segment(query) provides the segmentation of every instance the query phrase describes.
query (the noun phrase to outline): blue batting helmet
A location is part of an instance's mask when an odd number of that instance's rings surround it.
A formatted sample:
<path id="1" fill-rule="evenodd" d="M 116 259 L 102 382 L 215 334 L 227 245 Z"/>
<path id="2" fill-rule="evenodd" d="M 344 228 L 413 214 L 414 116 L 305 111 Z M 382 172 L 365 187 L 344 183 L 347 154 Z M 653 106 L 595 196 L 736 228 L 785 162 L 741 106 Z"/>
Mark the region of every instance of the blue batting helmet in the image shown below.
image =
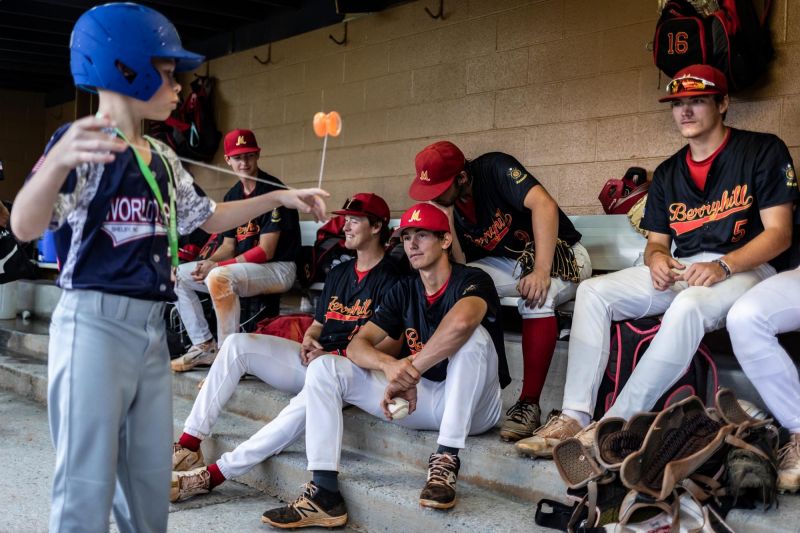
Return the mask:
<path id="1" fill-rule="evenodd" d="M 175 26 L 162 14 L 148 7 L 132 3 L 111 3 L 92 8 L 81 16 L 76 23 L 70 39 L 71 61 L 71 70 L 75 84 L 79 88 L 92 92 L 96 89 L 106 89 L 146 101 L 154 95 L 162 84 L 160 73 L 152 65 L 152 58 L 175 59 L 177 71 L 195 70 L 204 60 L 204 56 L 184 50 Z"/>

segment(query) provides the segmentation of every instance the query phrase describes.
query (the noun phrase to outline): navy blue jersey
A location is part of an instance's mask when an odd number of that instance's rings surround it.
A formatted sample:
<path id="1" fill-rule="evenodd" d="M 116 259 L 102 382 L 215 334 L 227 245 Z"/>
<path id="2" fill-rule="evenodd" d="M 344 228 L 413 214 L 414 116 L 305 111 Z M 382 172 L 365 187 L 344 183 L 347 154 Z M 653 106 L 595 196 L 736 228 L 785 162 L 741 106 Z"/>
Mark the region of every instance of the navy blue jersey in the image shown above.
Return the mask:
<path id="1" fill-rule="evenodd" d="M 402 334 L 406 342 L 401 356 L 418 353 L 433 335 L 443 318 L 461 298 L 473 296 L 483 299 L 487 304 L 487 311 L 481 323 L 487 330 L 491 336 L 498 355 L 498 373 L 502 388 L 511 383 L 505 354 L 502 326 L 500 319 L 500 301 L 493 281 L 485 272 L 477 268 L 452 263 L 452 271 L 445 291 L 433 304 L 429 305 L 421 278 L 416 274 L 404 278 L 397 282 L 377 308 L 371 321 L 386 332 L 391 338 L 398 339 Z M 425 372 L 424 377 L 433 381 L 443 381 L 446 377 L 448 359 L 447 358 Z"/>
<path id="2" fill-rule="evenodd" d="M 686 160 L 688 144 L 657 167 L 649 192 L 641 227 L 650 231 L 670 235 L 675 242 L 675 257 L 685 257 L 704 252 L 726 253 L 739 248 L 760 234 L 764 230 L 759 210 L 795 201 L 798 196 L 796 178 L 791 157 L 785 144 L 776 135 L 731 129 L 729 141 L 713 162 L 709 171 L 704 190 L 699 190 L 691 178 Z"/>
<path id="3" fill-rule="evenodd" d="M 388 291 L 399 280 L 400 276 L 394 261 L 385 255 L 382 260 L 372 268 L 360 282 L 355 272 L 356 259 L 336 265 L 327 275 L 324 288 L 316 309 L 315 320 L 324 325 L 318 340 L 325 350 L 333 351 L 345 348 L 361 326 L 370 319 Z"/>
<path id="4" fill-rule="evenodd" d="M 269 261 L 296 261 L 300 248 L 300 239 L 299 216 L 297 210 L 284 207 L 278 207 L 236 228 L 224 232 L 224 237 L 235 239 L 235 256 L 240 255 L 257 245 L 261 235 L 280 231 L 278 242 L 273 256 Z M 268 193 L 283 188 L 262 182 L 255 182 L 255 188 L 249 196 L 245 196 L 241 181 L 238 181 L 225 195 L 224 202 L 235 201 Z M 258 178 L 281 184 L 279 179 L 259 169 Z"/>
<path id="5" fill-rule="evenodd" d="M 531 188 L 541 183 L 511 155 L 492 151 L 466 163 L 466 171 L 472 179 L 472 196 L 474 201 L 476 220 L 474 224 L 460 212 L 457 203 L 454 212 L 455 228 L 460 244 L 468 262 L 488 256 L 502 256 L 516 259 L 529 241 L 533 240 L 531 210 L 524 206 L 524 200 Z M 565 213 L 559 209 L 559 220 L 558 237 L 571 246 L 579 241 L 581 236 Z"/>
<path id="6" fill-rule="evenodd" d="M 174 300 L 166 227 L 159 205 L 141 172 L 132 151 L 128 149 L 108 164 L 82 164 L 68 174 L 55 203 L 50 228 L 54 233 L 57 254 L 61 267 L 58 283 L 63 289 L 88 289 L 148 300 Z M 175 176 L 176 192 L 177 226 L 180 234 L 188 234 L 201 225 L 214 213 L 215 205 L 212 200 L 195 192 L 191 175 L 184 169 L 172 150 L 161 142 L 155 141 Z M 168 198 L 167 171 L 161 158 L 153 151 L 150 167 L 155 176 L 165 202 Z M 45 154 L 69 127 L 68 123 L 54 134 L 46 149 Z"/>

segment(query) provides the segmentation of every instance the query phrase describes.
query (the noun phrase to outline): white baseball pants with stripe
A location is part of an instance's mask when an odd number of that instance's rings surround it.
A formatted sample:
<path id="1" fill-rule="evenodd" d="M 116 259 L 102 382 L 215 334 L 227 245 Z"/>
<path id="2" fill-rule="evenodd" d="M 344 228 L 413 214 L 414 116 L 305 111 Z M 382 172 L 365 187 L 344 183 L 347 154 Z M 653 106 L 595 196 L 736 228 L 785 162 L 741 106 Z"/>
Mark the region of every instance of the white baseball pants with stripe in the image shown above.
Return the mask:
<path id="1" fill-rule="evenodd" d="M 778 342 L 775 335 L 800 329 L 800 268 L 778 274 L 758 284 L 738 300 L 727 314 L 727 326 L 736 356 L 743 369 L 778 422 L 792 433 L 800 433 L 800 381 L 797 369 L 792 359 Z"/>
<path id="2" fill-rule="evenodd" d="M 578 286 L 569 345 L 567 375 L 562 408 L 592 414 L 599 387 L 609 359 L 611 322 L 663 314 L 662 326 L 612 407 L 604 416 L 628 418 L 638 412 L 650 410 L 658 400 L 684 373 L 706 332 L 724 327 L 727 313 L 738 298 L 761 281 L 775 274 L 774 268 L 766 263 L 750 271 L 739 273 L 710 287 L 690 287 L 683 281 L 664 291 L 654 289 L 648 266 L 637 266 L 587 280 Z M 706 262 L 718 258 L 721 254 L 704 253 L 679 260 L 687 265 L 697 262 Z"/>
<path id="3" fill-rule="evenodd" d="M 484 327 L 479 326 L 465 344 L 449 359 L 446 380 L 439 382 L 422 379 L 417 386 L 418 397 L 416 410 L 410 415 L 393 423 L 409 428 L 439 431 L 438 444 L 455 448 L 464 448 L 467 435 L 483 433 L 493 427 L 499 420 L 502 408 L 497 370 L 498 359 L 491 337 Z M 345 403 L 352 404 L 377 417 L 384 417 L 380 404 L 387 384 L 383 372 L 364 370 L 345 357 L 326 355 L 314 360 L 309 366 L 303 391 L 306 397 L 306 448 L 309 470 L 339 470 L 343 432 L 342 408 Z"/>

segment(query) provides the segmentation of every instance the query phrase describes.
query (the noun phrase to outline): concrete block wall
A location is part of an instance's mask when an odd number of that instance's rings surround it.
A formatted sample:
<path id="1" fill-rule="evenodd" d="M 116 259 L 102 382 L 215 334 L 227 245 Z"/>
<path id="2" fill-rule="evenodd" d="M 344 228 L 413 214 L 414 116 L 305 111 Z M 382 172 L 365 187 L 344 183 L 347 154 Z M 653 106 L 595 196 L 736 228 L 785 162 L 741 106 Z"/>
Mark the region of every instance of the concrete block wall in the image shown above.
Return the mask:
<path id="1" fill-rule="evenodd" d="M 263 148 L 260 165 L 292 186 L 311 186 L 317 182 L 322 143 L 313 133 L 311 120 L 315 111 L 339 110 L 344 126 L 340 138 L 329 139 L 324 184 L 333 194 L 331 205 L 336 206 L 354 192 L 368 190 L 386 196 L 395 217 L 411 203 L 406 194 L 413 170 L 413 156 L 426 144 L 445 137 L 460 145 L 469 158 L 494 149 L 509 152 L 526 164 L 569 214 L 593 214 L 602 212 L 596 197 L 606 179 L 621 176 L 627 167 L 636 165 L 651 169 L 683 144 L 666 105 L 656 102 L 666 81 L 653 65 L 649 47 L 656 21 L 656 0 L 446 0 L 444 20 L 432 20 L 423 10 L 433 2 L 417 1 L 349 20 L 347 45 L 337 47 L 327 36 L 342 37 L 342 23 L 273 43 L 271 64 L 262 66 L 252 56 L 266 57 L 266 46 L 211 60 L 206 67 L 218 81 L 216 102 L 219 128 L 224 131 L 239 127 L 253 128 Z M 800 156 L 800 28 L 800 0 L 774 0 L 771 24 L 777 55 L 762 86 L 736 96 L 728 117 L 729 125 L 776 133 L 786 141 L 796 159 Z M 220 199 L 236 178 L 198 168 L 192 170 L 201 186 L 214 198 Z M 56 115 L 69 112 L 47 109 L 48 131 Z M 214 162 L 224 166 L 221 150 Z"/>
<path id="2" fill-rule="evenodd" d="M 217 105 L 220 128 L 252 127 L 263 146 L 261 165 L 295 187 L 316 184 L 322 143 L 312 132 L 311 119 L 315 111 L 335 109 L 342 114 L 344 127 L 340 138 L 329 140 L 324 184 L 333 194 L 332 205 L 338 205 L 351 193 L 367 189 L 386 196 L 396 215 L 411 203 L 405 193 L 413 171 L 413 155 L 426 144 L 445 137 L 459 144 L 469 158 L 494 149 L 510 152 L 528 166 L 569 214 L 601 213 L 596 197 L 603 183 L 635 164 L 651 169 L 683 144 L 666 107 L 656 101 L 666 80 L 653 65 L 649 47 L 656 20 L 656 1 L 644 0 L 447 0 L 444 21 L 430 19 L 423 10 L 428 2 L 411 2 L 377 14 L 363 16 L 349 22 L 347 46 L 335 46 L 327 35 L 342 36 L 339 24 L 272 44 L 272 65 L 260 66 L 252 55 L 265 56 L 265 46 L 210 61 L 209 72 L 218 79 Z M 762 87 L 736 97 L 727 121 L 734 126 L 778 133 L 789 144 L 795 157 L 800 156 L 800 89 L 793 80 L 800 67 L 800 33 L 790 22 L 800 19 L 800 0 L 775 0 L 771 22 L 778 55 Z M 213 197 L 220 197 L 233 181 L 228 176 L 197 170 L 198 181 Z"/>

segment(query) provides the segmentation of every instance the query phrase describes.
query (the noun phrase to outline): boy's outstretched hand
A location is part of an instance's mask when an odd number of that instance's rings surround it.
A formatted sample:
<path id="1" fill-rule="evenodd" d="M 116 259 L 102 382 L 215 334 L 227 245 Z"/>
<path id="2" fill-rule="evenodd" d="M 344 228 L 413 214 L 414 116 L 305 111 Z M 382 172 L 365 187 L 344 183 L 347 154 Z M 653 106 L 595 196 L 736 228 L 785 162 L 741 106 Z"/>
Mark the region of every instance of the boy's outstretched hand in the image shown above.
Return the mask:
<path id="1" fill-rule="evenodd" d="M 309 188 L 305 189 L 291 189 L 280 192 L 281 196 L 280 198 L 281 204 L 288 208 L 296 209 L 302 213 L 311 214 L 317 222 L 323 222 L 327 220 L 326 211 L 326 205 L 324 199 L 330 197 L 330 194 L 324 190 L 319 188 Z"/>

